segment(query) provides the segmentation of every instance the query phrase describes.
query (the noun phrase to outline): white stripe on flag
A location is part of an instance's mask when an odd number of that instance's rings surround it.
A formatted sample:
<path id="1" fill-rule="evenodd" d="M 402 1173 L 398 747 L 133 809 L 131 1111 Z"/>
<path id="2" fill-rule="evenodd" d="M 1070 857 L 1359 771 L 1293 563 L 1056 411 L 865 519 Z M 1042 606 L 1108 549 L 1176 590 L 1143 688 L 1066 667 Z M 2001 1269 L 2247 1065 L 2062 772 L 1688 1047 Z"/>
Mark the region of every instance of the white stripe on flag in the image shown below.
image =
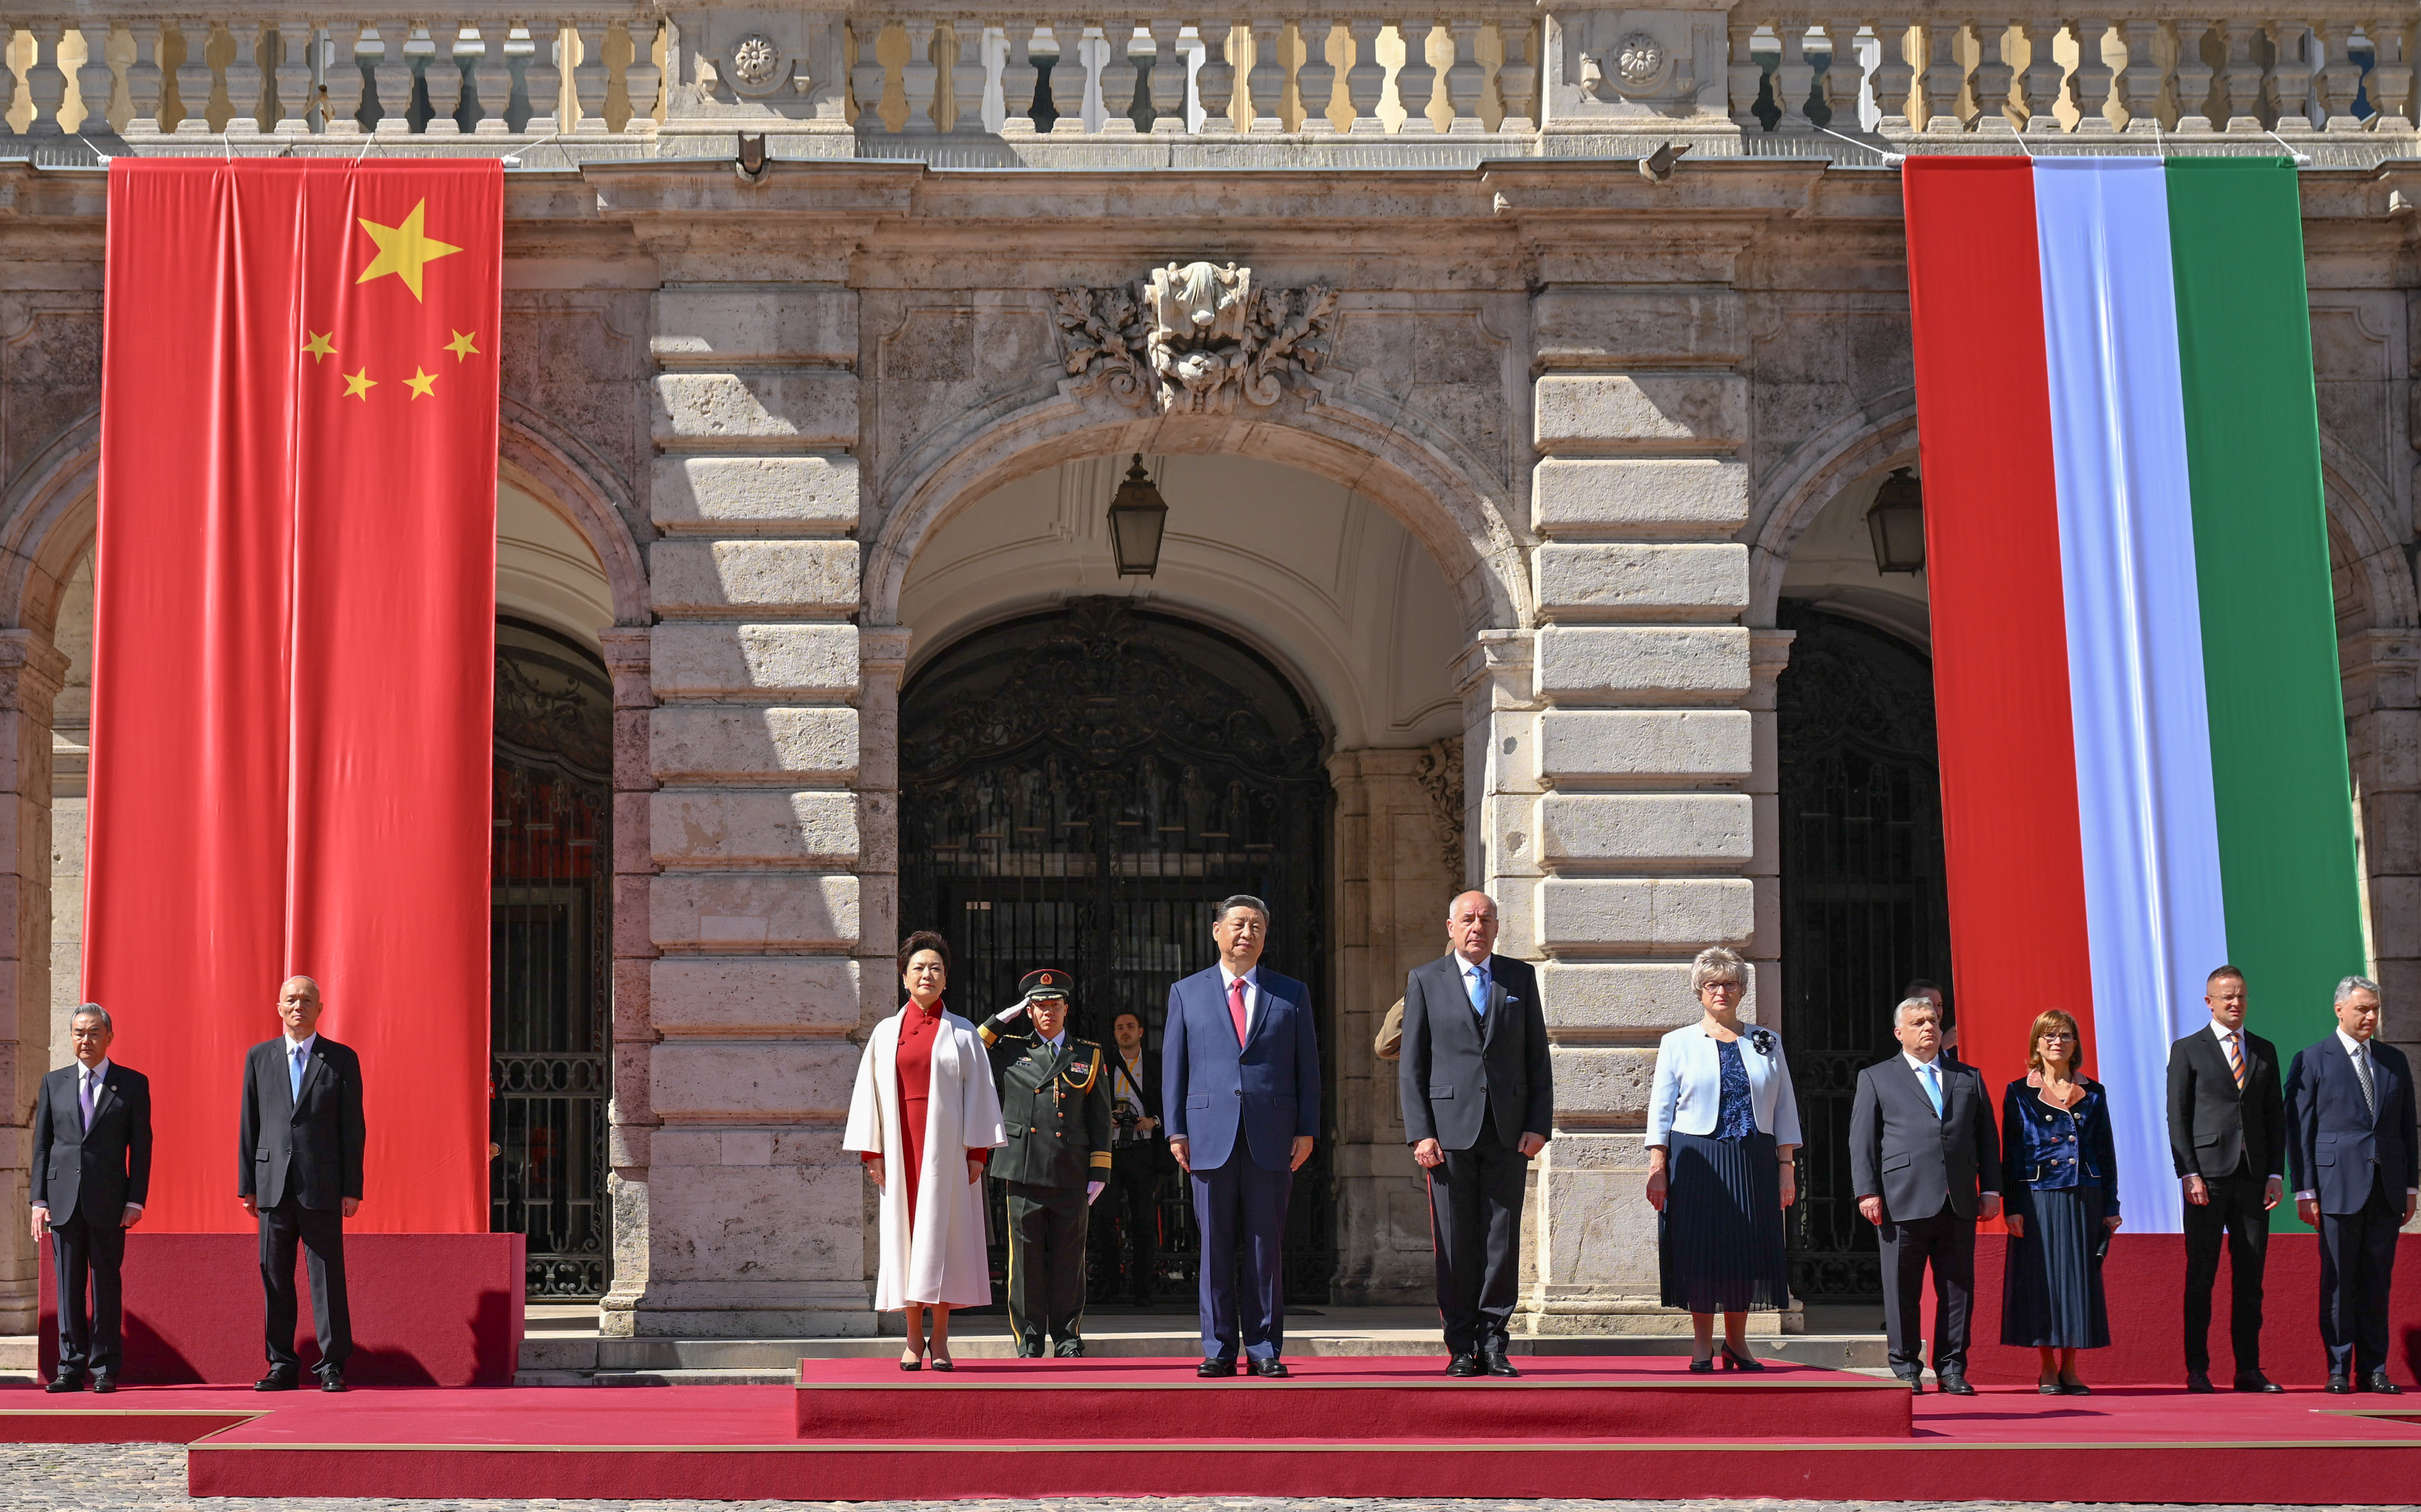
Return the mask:
<path id="1" fill-rule="evenodd" d="M 2165 1126 L 2165 1068 L 2170 1039 L 2200 1018 L 2203 975 L 2226 957 L 2164 173 L 2159 159 L 2038 159 L 2034 175 L 2048 346 L 2054 444 L 2092 979 L 2097 1068 L 2111 1101 L 2123 1204 L 2131 1231 L 2178 1232 L 2182 1211 Z"/>

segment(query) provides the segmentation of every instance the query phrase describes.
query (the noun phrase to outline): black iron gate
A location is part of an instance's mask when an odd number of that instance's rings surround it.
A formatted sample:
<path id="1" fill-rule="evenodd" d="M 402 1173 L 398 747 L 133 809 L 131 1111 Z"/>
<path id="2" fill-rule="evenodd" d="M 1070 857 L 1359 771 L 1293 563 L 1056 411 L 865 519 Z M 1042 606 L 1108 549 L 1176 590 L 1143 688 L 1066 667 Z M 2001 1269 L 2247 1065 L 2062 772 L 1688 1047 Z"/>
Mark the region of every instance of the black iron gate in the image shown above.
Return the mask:
<path id="1" fill-rule="evenodd" d="M 516 621 L 500 620 L 497 631 L 492 931 L 492 1230 L 527 1235 L 526 1297 L 535 1302 L 601 1298 L 611 1278 L 605 1185 L 609 1059 L 610 684 L 597 657 L 552 632 Z"/>
<path id="2" fill-rule="evenodd" d="M 1065 966 L 1077 980 L 1073 1032 L 1106 1044 L 1117 1010 L 1139 1009 L 1156 1053 L 1170 985 L 1217 959 L 1210 933 L 1217 899 L 1239 891 L 1265 897 L 1274 912 L 1267 964 L 1325 990 L 1322 883 L 1330 803 L 1320 729 L 1284 678 L 1246 647 L 1199 624 L 1133 610 L 1125 600 L 1092 599 L 982 632 L 944 651 L 901 694 L 901 932 L 932 927 L 950 939 L 960 958 L 948 1002 L 976 1021 L 1011 1000 L 1020 975 L 1045 963 Z M 1284 1260 L 1289 1301 L 1324 1302 L 1335 1268 L 1331 1134 L 1298 1174 Z M 1171 1177 L 1162 1189 L 1159 1291 L 1191 1293 L 1199 1249 L 1181 1181 Z M 1335 1067 L 1330 1021 L 1321 1020 L 1323 1068 Z M 1323 1099 L 1334 1126 L 1333 1068 Z M 995 1248 L 995 1282 L 1005 1268 L 1005 1251 Z"/>
<path id="3" fill-rule="evenodd" d="M 1786 600 L 1780 623 L 1798 632 L 1778 688 L 1784 1023 L 1804 1135 L 1804 1187 L 1790 1224 L 1793 1292 L 1811 1303 L 1874 1302 L 1882 1296 L 1874 1230 L 1857 1212 L 1847 1163 L 1849 1116 L 1857 1071 L 1893 1052 L 1889 1015 L 1905 982 L 1918 976 L 1949 981 L 1949 951 L 1930 663 L 1920 650 L 1885 631 Z"/>

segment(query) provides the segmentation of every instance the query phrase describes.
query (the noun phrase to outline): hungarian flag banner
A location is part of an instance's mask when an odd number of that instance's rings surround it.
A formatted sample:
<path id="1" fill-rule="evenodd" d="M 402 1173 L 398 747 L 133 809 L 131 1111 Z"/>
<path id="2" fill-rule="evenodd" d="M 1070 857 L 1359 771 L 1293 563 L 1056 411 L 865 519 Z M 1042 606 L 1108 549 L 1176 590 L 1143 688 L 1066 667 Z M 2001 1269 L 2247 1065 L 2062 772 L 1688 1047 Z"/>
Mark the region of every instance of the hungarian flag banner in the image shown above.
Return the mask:
<path id="1" fill-rule="evenodd" d="M 357 1231 L 478 1233 L 488 1226 L 489 847 L 502 180 L 496 162 L 118 159 L 110 165 L 84 993 L 116 1017 L 119 1055 L 151 1077 L 157 1148 L 148 1229 L 244 1230 L 234 1163 L 244 1050 L 279 1033 L 274 996 L 288 975 L 312 975 L 323 990 L 322 1035 L 358 1050 L 365 1072 L 366 1189 Z"/>
<path id="2" fill-rule="evenodd" d="M 2335 981 L 2366 965 L 2322 487 L 2297 178 L 2283 158 L 1915 158 L 1903 170 L 1949 897 L 1961 1050 L 1993 1086 L 2024 1074 L 2030 1022 L 2044 1008 L 2066 1008 L 2081 1021 L 2091 1070 L 2108 1088 L 2129 1229 L 2176 1233 L 2182 1218 L 2165 1125 L 2165 1068 L 2172 1040 L 2207 1024 L 2206 977 L 2224 962 L 2245 971 L 2256 1028 L 2288 1054 L 2327 1033 Z"/>

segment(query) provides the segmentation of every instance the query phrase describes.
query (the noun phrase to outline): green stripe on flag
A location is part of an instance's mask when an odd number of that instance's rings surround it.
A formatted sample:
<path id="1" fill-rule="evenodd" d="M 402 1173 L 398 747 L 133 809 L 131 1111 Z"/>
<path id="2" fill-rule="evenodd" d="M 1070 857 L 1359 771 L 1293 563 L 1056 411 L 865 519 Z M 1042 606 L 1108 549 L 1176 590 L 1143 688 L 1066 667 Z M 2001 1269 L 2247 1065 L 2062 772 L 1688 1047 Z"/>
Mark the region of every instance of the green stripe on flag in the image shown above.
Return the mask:
<path id="1" fill-rule="evenodd" d="M 2336 979 L 2366 969 L 2340 672 L 2325 516 L 2297 173 L 2285 159 L 2194 158 L 2166 164 L 2203 645 L 2228 950 L 2248 975 L 2254 1026 L 2289 1057 L 2334 1027 L 2330 1001 Z"/>

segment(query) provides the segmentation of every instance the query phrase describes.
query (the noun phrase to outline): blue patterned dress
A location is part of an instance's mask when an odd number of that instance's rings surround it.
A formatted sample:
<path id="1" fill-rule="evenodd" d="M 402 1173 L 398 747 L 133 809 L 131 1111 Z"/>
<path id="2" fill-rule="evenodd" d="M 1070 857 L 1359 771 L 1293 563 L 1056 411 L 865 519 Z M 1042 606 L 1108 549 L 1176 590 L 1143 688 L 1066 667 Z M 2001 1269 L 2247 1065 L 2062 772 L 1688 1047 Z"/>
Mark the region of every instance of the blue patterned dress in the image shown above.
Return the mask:
<path id="1" fill-rule="evenodd" d="M 1788 1270 L 1776 1146 L 1773 1134 L 1757 1130 L 1750 1083 L 1739 1040 L 1718 1043 L 1720 1092 L 1715 1131 L 1705 1137 L 1674 1130 L 1669 1136 L 1667 1200 L 1659 1224 L 1661 1296 L 1664 1305 L 1705 1314 L 1779 1309 L 1788 1305 Z"/>

